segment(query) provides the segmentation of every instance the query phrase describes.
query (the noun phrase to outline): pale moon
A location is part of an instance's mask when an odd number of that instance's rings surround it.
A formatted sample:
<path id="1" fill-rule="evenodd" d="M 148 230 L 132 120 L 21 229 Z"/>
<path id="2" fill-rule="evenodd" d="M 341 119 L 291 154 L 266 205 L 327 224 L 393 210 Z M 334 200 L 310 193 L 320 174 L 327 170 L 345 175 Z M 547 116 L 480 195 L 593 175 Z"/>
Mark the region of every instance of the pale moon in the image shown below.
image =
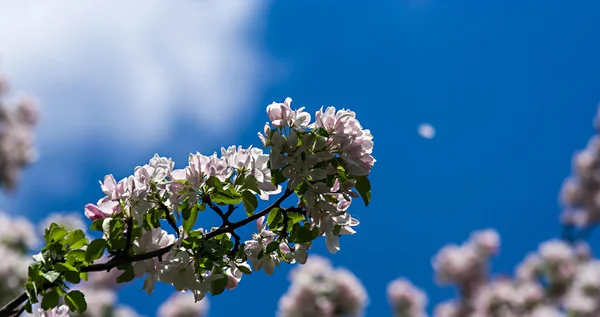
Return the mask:
<path id="1" fill-rule="evenodd" d="M 424 124 L 419 125 L 418 130 L 419 135 L 424 138 L 431 139 L 434 137 L 435 137 L 436 132 L 434 127 L 427 123 L 422 123 Z"/>

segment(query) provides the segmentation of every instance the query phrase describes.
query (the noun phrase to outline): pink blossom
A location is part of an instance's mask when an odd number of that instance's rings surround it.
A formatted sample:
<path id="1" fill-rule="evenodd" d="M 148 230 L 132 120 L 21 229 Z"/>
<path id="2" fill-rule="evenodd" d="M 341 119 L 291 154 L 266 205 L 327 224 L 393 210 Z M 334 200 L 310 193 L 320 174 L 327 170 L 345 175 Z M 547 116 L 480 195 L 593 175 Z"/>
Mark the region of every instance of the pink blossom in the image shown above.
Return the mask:
<path id="1" fill-rule="evenodd" d="M 269 118 L 274 126 L 281 128 L 287 126 L 289 122 L 292 117 L 292 111 L 290 107 L 292 99 L 288 97 L 284 101 L 284 103 L 276 103 L 274 102 L 267 107 L 267 113 Z"/>
<path id="2" fill-rule="evenodd" d="M 103 219 L 111 217 L 115 213 L 120 211 L 120 207 L 119 202 L 111 200 L 108 196 L 104 198 L 99 200 L 97 205 L 91 204 L 87 204 L 84 208 L 85 214 L 89 219 L 93 221 L 99 219 Z"/>
<path id="3" fill-rule="evenodd" d="M 387 288 L 388 300 L 394 310 L 395 316 L 402 317 L 422 317 L 426 316 L 425 310 L 427 305 L 427 296 L 419 289 L 407 280 L 403 278 L 399 278 L 390 283 Z"/>

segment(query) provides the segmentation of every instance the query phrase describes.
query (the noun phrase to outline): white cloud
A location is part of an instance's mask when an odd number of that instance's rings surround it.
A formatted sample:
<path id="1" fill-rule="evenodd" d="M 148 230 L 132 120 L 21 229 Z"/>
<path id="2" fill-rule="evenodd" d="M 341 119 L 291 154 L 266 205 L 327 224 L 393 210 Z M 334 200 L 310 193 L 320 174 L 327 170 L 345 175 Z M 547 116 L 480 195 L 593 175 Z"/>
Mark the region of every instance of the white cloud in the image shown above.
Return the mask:
<path id="1" fill-rule="evenodd" d="M 267 7 L 267 0 L 181 0 L 177 1 L 155 0 L 133 1 L 105 0 L 22 0 L 16 1 L 0 0 L 0 72 L 6 73 L 15 87 L 24 92 L 31 92 L 40 100 L 43 112 L 43 119 L 39 132 L 43 154 L 72 142 L 76 143 L 91 138 L 148 146 L 168 138 L 177 117 L 185 116 L 210 129 L 242 119 L 242 108 L 253 104 L 264 79 L 266 61 L 255 40 L 260 38 L 260 31 L 254 26 L 260 26 Z"/>

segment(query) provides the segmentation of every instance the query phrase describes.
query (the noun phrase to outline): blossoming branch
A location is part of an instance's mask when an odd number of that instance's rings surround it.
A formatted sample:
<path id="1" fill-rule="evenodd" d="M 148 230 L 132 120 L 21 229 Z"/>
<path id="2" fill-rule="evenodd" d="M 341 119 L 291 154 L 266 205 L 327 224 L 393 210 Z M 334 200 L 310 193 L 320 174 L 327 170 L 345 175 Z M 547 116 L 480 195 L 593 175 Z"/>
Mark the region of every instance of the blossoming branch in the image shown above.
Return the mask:
<path id="1" fill-rule="evenodd" d="M 178 170 L 171 159 L 155 155 L 146 165 L 136 167 L 132 175 L 118 181 L 110 174 L 100 184 L 104 196 L 96 204 L 87 204 L 84 209 L 86 216 L 93 221 L 90 229 L 101 233 L 103 237 L 90 241 L 81 229 L 71 230 L 53 222 L 45 231 L 45 246 L 30 266 L 24 293 L 0 309 L 0 316 L 7 316 L 24 310 L 30 312 L 33 304 L 40 302 L 42 310 L 60 313 L 64 308 L 56 308 L 62 300 L 71 311 L 82 313 L 88 308 L 83 292 L 70 287 L 87 280 L 89 272 L 118 270 L 117 283 L 125 283 L 137 278 L 144 278 L 143 290 L 152 294 L 156 281 L 171 285 L 178 291 L 190 291 L 198 302 L 209 293 L 214 296 L 235 288 L 244 274 L 263 269 L 268 276 L 282 262 L 303 264 L 315 238 L 324 237 L 328 250 L 333 254 L 340 249 L 339 236 L 354 234 L 358 221 L 347 212 L 353 200 L 359 197 L 368 205 L 371 195 L 369 175 L 375 160 L 372 155 L 373 138 L 369 130 L 363 128 L 352 111 L 330 107 L 316 111 L 314 123 L 305 108 L 291 109 L 291 99 L 287 98 L 283 103 L 273 103 L 267 107 L 268 120 L 259 136 L 264 148 L 231 146 L 209 156 L 198 153 L 190 153 L 187 167 Z M 222 225 L 210 229 L 198 227 L 200 216 L 209 210 L 220 217 Z M 249 240 L 242 241 L 236 230 L 255 221 L 258 229 Z M 257 212 L 259 201 L 274 200 L 269 206 Z M 242 221 L 231 221 L 231 215 L 243 212 L 246 217 Z M 296 204 L 286 207 L 282 204 L 293 195 L 297 197 Z M 106 255 L 109 261 L 99 263 L 94 262 Z"/>

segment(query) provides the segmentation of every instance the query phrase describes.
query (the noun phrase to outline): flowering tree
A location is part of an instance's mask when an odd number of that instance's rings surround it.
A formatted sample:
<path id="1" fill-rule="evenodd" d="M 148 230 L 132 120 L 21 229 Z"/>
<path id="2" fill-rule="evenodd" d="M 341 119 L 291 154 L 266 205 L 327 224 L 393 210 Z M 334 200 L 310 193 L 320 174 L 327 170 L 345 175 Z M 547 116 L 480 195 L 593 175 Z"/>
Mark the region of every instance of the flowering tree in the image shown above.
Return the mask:
<path id="1" fill-rule="evenodd" d="M 353 111 L 332 108 L 317 110 L 314 123 L 305 109 L 291 110 L 291 99 L 287 98 L 283 103 L 273 103 L 266 108 L 269 119 L 259 136 L 264 149 L 235 147 L 222 148 L 220 155 L 205 156 L 199 153 L 190 153 L 187 167 L 175 169 L 172 159 L 156 155 L 145 165 L 136 167 L 132 175 L 117 182 L 113 175 L 106 176 L 100 184 L 104 196 L 95 204 L 87 204 L 84 208 L 85 216 L 93 221 L 89 229 L 102 234 L 101 238 L 91 239 L 85 231 L 54 222 L 44 229 L 44 248 L 34 255 L 21 293 L 0 309 L 0 316 L 19 315 L 24 311 L 31 312 L 37 303 L 42 313 L 49 316 L 64 316 L 69 312 L 86 313 L 97 296 L 85 296 L 86 285 L 92 282 L 93 272 L 110 272 L 116 283 L 125 283 L 137 278 L 144 278 L 143 289 L 150 295 L 157 281 L 171 285 L 176 291 L 192 293 L 195 301 L 201 301 L 209 293 L 214 296 L 235 288 L 244 274 L 261 269 L 269 276 L 281 262 L 304 264 L 313 241 L 323 235 L 330 253 L 339 250 L 339 236 L 355 233 L 353 227 L 359 224 L 347 211 L 354 198 L 361 197 L 367 206 L 371 195 L 369 175 L 375 160 L 372 156 L 373 143 L 370 131 L 362 128 Z M 208 229 L 198 228 L 198 218 L 206 211 L 214 212 L 221 218 L 221 226 Z M 258 231 L 244 242 L 236 230 L 255 221 Z M 297 202 L 287 208 L 282 205 L 291 196 L 297 196 Z M 272 201 L 265 209 L 257 211 L 259 200 Z M 234 222 L 231 217 L 240 212 L 246 217 Z M 171 298 L 172 302 L 182 301 L 180 296 Z M 160 310 L 168 312 L 168 307 Z"/>
<path id="2" fill-rule="evenodd" d="M 333 269 L 329 261 L 320 257 L 311 256 L 305 265 L 295 268 L 291 274 L 291 284 L 287 293 L 283 295 L 279 302 L 279 309 L 276 316 L 285 317 L 293 317 L 316 316 L 324 317 L 343 316 L 362 316 L 365 307 L 368 302 L 368 297 L 366 291 L 361 283 L 352 273 L 345 269 Z"/>
<path id="3" fill-rule="evenodd" d="M 17 100 L 15 104 L 6 100 L 6 95 L 8 92 L 9 84 L 5 77 L 0 75 L 0 186 L 9 191 L 13 190 L 17 185 L 20 175 L 22 169 L 36 160 L 37 156 L 37 151 L 35 147 L 34 129 L 38 120 L 38 113 L 35 101 L 29 97 L 22 97 Z"/>
<path id="4" fill-rule="evenodd" d="M 598 133 L 590 140 L 586 149 L 575 154 L 573 162 L 573 175 L 564 182 L 561 195 L 564 206 L 563 220 L 564 230 L 562 239 L 555 239 L 541 243 L 538 250 L 529 254 L 516 268 L 514 276 L 489 277 L 489 261 L 499 250 L 500 238 L 496 231 L 488 229 L 473 233 L 468 241 L 461 245 L 447 245 L 432 259 L 436 277 L 440 285 L 452 285 L 457 288 L 460 297 L 437 305 L 434 310 L 434 317 L 511 317 L 515 316 L 532 317 L 600 317 L 600 259 L 595 259 L 586 240 L 590 232 L 600 221 L 600 137 Z M 388 284 L 388 297 L 396 317 L 426 317 L 427 296 L 403 277 Z M 595 120 L 596 130 L 600 133 L 600 111 Z"/>

